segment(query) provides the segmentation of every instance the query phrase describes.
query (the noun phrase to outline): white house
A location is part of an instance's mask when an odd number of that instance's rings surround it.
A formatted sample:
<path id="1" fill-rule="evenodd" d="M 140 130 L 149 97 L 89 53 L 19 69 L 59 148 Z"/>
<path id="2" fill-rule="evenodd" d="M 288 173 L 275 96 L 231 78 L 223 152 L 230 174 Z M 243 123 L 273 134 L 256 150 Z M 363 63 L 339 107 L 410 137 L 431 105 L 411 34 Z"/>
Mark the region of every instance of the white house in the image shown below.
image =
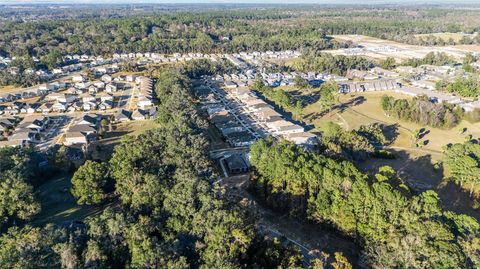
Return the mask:
<path id="1" fill-rule="evenodd" d="M 84 80 L 83 76 L 79 75 L 74 75 L 76 76 L 72 76 L 72 81 L 75 82 L 83 82 Z"/>
<path id="2" fill-rule="evenodd" d="M 140 97 L 139 96 L 137 103 L 139 107 L 143 108 L 148 107 L 153 105 L 152 100 L 144 96 Z"/>

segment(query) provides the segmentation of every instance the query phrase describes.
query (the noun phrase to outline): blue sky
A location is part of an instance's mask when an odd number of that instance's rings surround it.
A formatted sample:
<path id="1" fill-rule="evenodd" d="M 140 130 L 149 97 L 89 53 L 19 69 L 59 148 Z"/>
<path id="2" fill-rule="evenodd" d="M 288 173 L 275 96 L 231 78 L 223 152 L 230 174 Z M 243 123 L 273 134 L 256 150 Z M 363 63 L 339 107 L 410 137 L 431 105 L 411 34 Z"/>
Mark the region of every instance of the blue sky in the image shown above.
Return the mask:
<path id="1" fill-rule="evenodd" d="M 97 3 L 95 4 L 104 3 L 268 3 L 291 4 L 300 3 L 333 4 L 374 4 L 397 3 L 413 3 L 417 4 L 448 3 L 480 3 L 480 0 L 402 0 L 332 0 L 72 0 L 0 0 L 0 3 L 5 4 L 16 4 L 47 3 L 75 4 L 82 3 Z"/>

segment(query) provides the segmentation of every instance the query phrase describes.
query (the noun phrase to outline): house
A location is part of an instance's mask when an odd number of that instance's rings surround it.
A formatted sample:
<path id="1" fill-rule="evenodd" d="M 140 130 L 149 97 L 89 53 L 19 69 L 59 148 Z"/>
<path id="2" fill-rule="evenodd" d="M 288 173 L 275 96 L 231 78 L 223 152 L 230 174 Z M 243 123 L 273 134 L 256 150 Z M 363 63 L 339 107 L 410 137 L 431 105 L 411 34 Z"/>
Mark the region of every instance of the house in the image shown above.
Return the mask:
<path id="1" fill-rule="evenodd" d="M 96 82 L 94 82 L 93 85 L 95 87 L 98 89 L 104 89 L 106 84 L 104 83 L 106 82 L 98 81 Z"/>
<path id="2" fill-rule="evenodd" d="M 129 111 L 122 109 L 115 115 L 115 121 L 118 122 L 123 122 L 130 121 L 130 115 L 131 113 Z"/>
<path id="3" fill-rule="evenodd" d="M 87 114 L 82 117 L 82 119 L 76 124 L 79 125 L 89 125 L 93 127 L 97 127 L 101 119 L 101 117 L 95 114 Z"/>
<path id="4" fill-rule="evenodd" d="M 134 111 L 133 112 L 131 116 L 132 119 L 135 120 L 144 120 L 146 119 L 145 112 L 145 111 L 138 109 Z"/>
<path id="5" fill-rule="evenodd" d="M 98 92 L 98 88 L 92 85 L 92 87 L 91 85 L 88 89 L 88 93 L 91 94 L 96 94 Z"/>
<path id="6" fill-rule="evenodd" d="M 28 129 L 23 129 L 16 131 L 14 134 L 9 137 L 9 141 L 13 141 L 32 142 L 37 142 L 38 140 L 38 133 Z"/>
<path id="7" fill-rule="evenodd" d="M 19 124 L 17 128 L 20 129 L 28 129 L 35 130 L 38 132 L 40 132 L 44 130 L 50 121 L 50 118 L 46 116 L 31 116 L 23 119 L 23 121 Z"/>
<path id="8" fill-rule="evenodd" d="M 410 83 L 414 86 L 425 89 L 430 90 L 435 90 L 436 88 L 436 83 L 434 82 L 423 80 L 419 80 L 417 81 L 413 81 Z"/>
<path id="9" fill-rule="evenodd" d="M 25 140 L 10 140 L 6 141 L 0 141 L 0 148 L 7 147 L 23 147 L 29 144 L 29 142 Z"/>
<path id="10" fill-rule="evenodd" d="M 256 112 L 256 116 L 262 121 L 268 121 L 272 118 L 281 117 L 281 114 L 277 112 L 271 108 L 270 107 L 266 107 L 261 109 Z"/>
<path id="11" fill-rule="evenodd" d="M 96 100 L 96 97 L 92 95 L 86 95 L 82 97 L 82 102 L 84 103 L 91 102 Z"/>
<path id="12" fill-rule="evenodd" d="M 83 82 L 85 79 L 84 80 L 83 76 L 79 75 L 74 75 L 76 76 L 72 76 L 72 82 Z"/>
<path id="13" fill-rule="evenodd" d="M 84 105 L 82 107 L 84 111 L 88 111 L 95 110 L 97 107 L 97 105 L 95 101 L 90 101 L 82 104 Z"/>
<path id="14" fill-rule="evenodd" d="M 66 103 L 63 103 L 58 101 L 54 103 L 52 107 L 52 110 L 56 112 L 65 112 L 67 110 L 68 106 Z"/>
<path id="15" fill-rule="evenodd" d="M 76 82 L 74 86 L 75 88 L 83 90 L 88 88 L 89 87 L 89 83 L 87 82 Z"/>
<path id="16" fill-rule="evenodd" d="M 101 93 L 97 95 L 97 97 L 98 99 L 99 97 L 102 102 L 107 101 L 112 101 L 112 103 L 114 99 L 113 95 L 105 92 L 101 92 Z"/>
<path id="17" fill-rule="evenodd" d="M 79 144 L 87 144 L 88 142 L 87 135 L 86 135 L 81 132 L 68 132 L 65 134 L 65 138 L 63 144 L 67 146 L 69 146 Z"/>
<path id="18" fill-rule="evenodd" d="M 300 133 L 291 133 L 286 135 L 285 138 L 285 139 L 295 143 L 295 144 L 300 145 L 318 145 L 319 141 L 316 135 L 313 134 L 308 132 L 302 132 Z"/>
<path id="19" fill-rule="evenodd" d="M 65 103 L 70 103 L 74 102 L 77 98 L 77 95 L 73 94 L 72 94 L 53 93 L 47 95 L 45 99 L 49 101 L 55 101 Z"/>
<path id="20" fill-rule="evenodd" d="M 242 155 L 238 154 L 234 154 L 224 159 L 224 162 L 227 169 L 230 174 L 236 174 L 245 173 L 249 171 L 249 167 L 245 159 Z"/>
<path id="21" fill-rule="evenodd" d="M 144 96 L 140 96 L 142 97 L 139 97 L 137 103 L 139 107 L 143 108 L 148 107 L 153 105 L 152 100 Z"/>
<path id="22" fill-rule="evenodd" d="M 13 128 L 14 124 L 15 124 L 16 120 L 11 118 L 0 118 L 0 127 L 2 131 Z"/>
<path id="23" fill-rule="evenodd" d="M 89 135 L 98 133 L 97 132 L 97 130 L 91 126 L 90 125 L 80 124 L 79 124 L 71 126 L 68 130 L 68 132 L 80 132 L 88 136 Z"/>
<path id="24" fill-rule="evenodd" d="M 129 75 L 126 76 L 126 81 L 129 82 L 134 82 L 135 80 L 135 76 Z"/>
<path id="25" fill-rule="evenodd" d="M 117 91 L 118 90 L 116 85 L 111 83 L 109 84 L 107 84 L 105 88 L 105 91 L 108 93 L 112 93 Z"/>
<path id="26" fill-rule="evenodd" d="M 98 105 L 98 109 L 103 110 L 112 109 L 113 107 L 113 101 L 111 101 L 107 100 L 103 102 Z"/>
<path id="27" fill-rule="evenodd" d="M 50 113 L 53 109 L 53 104 L 51 103 L 45 103 L 41 105 L 37 110 L 37 112 L 42 113 Z"/>
<path id="28" fill-rule="evenodd" d="M 111 83 L 113 79 L 111 79 L 113 78 L 109 75 L 106 74 L 102 76 L 101 79 L 104 83 Z"/>
<path id="29" fill-rule="evenodd" d="M 40 106 L 40 104 L 38 103 L 34 103 L 32 104 L 28 104 L 24 107 L 21 110 L 22 113 L 26 113 L 30 114 L 35 113 Z"/>

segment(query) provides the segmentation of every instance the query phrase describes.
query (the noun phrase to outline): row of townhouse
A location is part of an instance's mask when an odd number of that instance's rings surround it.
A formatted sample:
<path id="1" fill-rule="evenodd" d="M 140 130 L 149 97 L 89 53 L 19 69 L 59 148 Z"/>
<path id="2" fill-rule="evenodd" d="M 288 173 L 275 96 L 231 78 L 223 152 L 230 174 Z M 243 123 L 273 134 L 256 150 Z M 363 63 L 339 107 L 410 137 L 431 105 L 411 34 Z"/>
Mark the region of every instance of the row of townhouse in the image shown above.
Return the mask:
<path id="1" fill-rule="evenodd" d="M 377 79 L 379 80 L 357 81 L 352 81 L 342 82 L 338 83 L 339 93 L 363 92 L 378 91 L 391 91 L 401 89 L 403 85 L 400 80 L 394 79 Z"/>
<path id="2" fill-rule="evenodd" d="M 42 84 L 41 85 L 34 87 L 22 90 L 15 93 L 10 93 L 0 94 L 0 104 L 4 103 L 11 102 L 18 100 L 22 100 L 34 97 L 43 96 L 50 92 L 54 92 L 59 91 L 65 89 L 70 86 L 70 83 L 64 82 L 54 82 L 50 83 Z"/>
<path id="3" fill-rule="evenodd" d="M 236 111 L 232 109 L 227 109 L 227 103 L 225 99 L 225 93 L 218 91 L 216 91 L 217 96 L 212 95 L 204 96 L 200 99 L 204 108 L 209 116 L 209 122 L 218 129 L 228 144 L 234 147 L 240 147 L 249 146 L 254 143 L 256 139 L 260 137 L 255 131 L 247 125 L 241 114 L 241 111 Z"/>
<path id="4" fill-rule="evenodd" d="M 304 131 L 306 130 L 301 126 L 293 123 L 284 119 L 282 114 L 276 111 L 272 107 L 250 90 L 246 89 L 238 89 L 232 91 L 234 98 L 240 101 L 245 109 L 260 125 L 265 127 L 269 134 L 273 135 L 275 137 L 282 137 L 287 140 L 300 144 L 317 144 L 317 139 L 315 135 Z"/>
<path id="5" fill-rule="evenodd" d="M 153 80 L 147 77 L 138 77 L 134 80 L 136 80 L 138 86 L 137 105 L 139 108 L 144 109 L 149 108 L 153 106 Z"/>
<path id="6" fill-rule="evenodd" d="M 41 115 L 43 116 L 31 116 L 23 118 L 19 123 L 18 119 L 6 118 L 0 118 L 0 126 L 8 126 L 9 130 L 9 136 L 5 130 L 2 134 L 3 138 L 7 138 L 8 139 L 0 142 L 0 147 L 7 146 L 24 146 L 30 144 L 34 144 L 41 141 L 42 135 L 47 128 L 50 122 L 50 117 Z"/>
<path id="7" fill-rule="evenodd" d="M 237 74 L 230 74 L 218 75 L 212 78 L 212 79 L 216 81 L 220 81 L 224 82 L 227 88 L 234 88 L 247 86 L 252 84 L 256 77 L 256 76 L 260 75 L 262 77 L 264 84 L 273 87 L 283 86 L 290 85 L 295 85 L 295 78 L 300 77 L 306 80 L 310 85 L 314 86 L 318 86 L 325 81 L 329 81 L 333 80 L 339 82 L 348 81 L 348 78 L 336 75 L 330 74 L 310 72 L 305 73 L 301 72 L 268 73 L 264 72 L 257 74 L 252 70 L 247 70 L 246 72 Z"/>
<path id="8" fill-rule="evenodd" d="M 348 70 L 346 76 L 349 79 L 356 79 L 368 81 L 369 80 L 377 80 L 381 78 L 388 79 L 395 79 L 400 77 L 400 74 L 394 71 L 387 70 L 379 67 L 375 67 L 368 70 L 358 70 L 356 69 Z"/>

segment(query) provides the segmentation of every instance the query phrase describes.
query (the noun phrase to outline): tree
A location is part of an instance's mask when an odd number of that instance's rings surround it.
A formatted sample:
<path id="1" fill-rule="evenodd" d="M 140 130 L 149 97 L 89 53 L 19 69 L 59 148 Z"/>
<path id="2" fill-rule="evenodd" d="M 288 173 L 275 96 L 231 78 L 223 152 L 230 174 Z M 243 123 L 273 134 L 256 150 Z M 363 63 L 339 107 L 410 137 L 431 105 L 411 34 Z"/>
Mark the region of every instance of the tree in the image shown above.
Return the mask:
<path id="1" fill-rule="evenodd" d="M 335 103 L 335 97 L 334 92 L 335 94 L 338 90 L 338 85 L 334 82 L 327 82 L 321 86 L 319 91 L 320 93 L 319 103 L 321 106 L 323 110 L 328 110 L 328 112 Z"/>
<path id="2" fill-rule="evenodd" d="M 17 174 L 12 171 L 2 173 L 0 180 L 0 227 L 10 219 L 15 219 L 26 220 L 30 219 L 35 215 L 40 212 L 40 205 L 36 200 L 34 195 L 32 186 L 25 182 L 25 179 L 19 174 Z"/>
<path id="3" fill-rule="evenodd" d="M 61 55 L 58 50 L 52 50 L 42 58 L 42 63 L 43 63 L 47 66 L 49 70 L 51 70 L 57 67 L 61 62 Z"/>
<path id="4" fill-rule="evenodd" d="M 308 81 L 299 76 L 295 76 L 294 81 L 295 85 L 301 89 L 304 89 L 308 87 L 309 86 Z"/>
<path id="5" fill-rule="evenodd" d="M 89 205 L 98 204 L 102 203 L 106 197 L 106 190 L 108 183 L 109 179 L 109 175 L 108 168 L 105 163 L 99 163 L 92 161 L 87 160 L 75 173 L 72 178 L 72 187 L 71 191 L 74 197 L 78 198 L 77 203 L 80 204 L 85 204 Z"/>
<path id="6" fill-rule="evenodd" d="M 351 269 L 352 267 L 347 258 L 343 256 L 343 254 L 339 252 L 335 252 L 334 257 L 335 255 L 335 260 L 332 264 L 332 267 L 335 269 Z"/>
<path id="7" fill-rule="evenodd" d="M 480 173 L 480 145 L 474 143 L 470 141 L 468 141 L 463 144 L 455 144 L 445 149 L 443 161 L 447 171 L 449 172 L 455 182 L 465 188 L 467 185 L 471 196 L 480 186 L 480 178 L 477 173 Z"/>
<path id="8" fill-rule="evenodd" d="M 395 68 L 396 66 L 396 62 L 394 58 L 392 57 L 388 57 L 385 59 L 380 61 L 380 66 L 385 69 L 390 70 Z"/>

